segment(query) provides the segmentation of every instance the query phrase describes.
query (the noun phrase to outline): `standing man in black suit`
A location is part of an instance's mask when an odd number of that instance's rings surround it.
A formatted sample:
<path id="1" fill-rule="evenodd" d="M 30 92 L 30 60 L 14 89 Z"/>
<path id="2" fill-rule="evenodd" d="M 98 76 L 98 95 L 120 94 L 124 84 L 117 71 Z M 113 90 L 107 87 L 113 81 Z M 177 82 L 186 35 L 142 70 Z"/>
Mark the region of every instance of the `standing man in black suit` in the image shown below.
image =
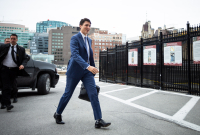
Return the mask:
<path id="1" fill-rule="evenodd" d="M 13 96 L 13 103 L 17 103 L 18 99 L 17 98 L 18 89 L 17 88 L 17 83 L 16 78 L 13 85 L 13 89 L 11 93 L 11 96 Z M 10 38 L 5 38 L 4 43 L 5 44 L 10 44 Z M 5 109 L 7 107 L 4 105 L 2 105 L 1 109 Z"/>
<path id="2" fill-rule="evenodd" d="M 10 99 L 12 90 L 15 89 L 16 85 L 14 85 L 16 80 L 16 78 L 19 73 L 28 75 L 27 74 L 24 70 L 23 71 L 25 65 L 27 64 L 27 60 L 25 52 L 25 49 L 17 44 L 18 38 L 19 37 L 15 34 L 10 35 L 10 39 L 11 43 L 2 45 L 0 47 L 0 77 L 2 84 L 2 97 L 1 104 L 6 106 L 6 107 L 8 111 L 12 109 L 14 107 L 11 103 Z"/>

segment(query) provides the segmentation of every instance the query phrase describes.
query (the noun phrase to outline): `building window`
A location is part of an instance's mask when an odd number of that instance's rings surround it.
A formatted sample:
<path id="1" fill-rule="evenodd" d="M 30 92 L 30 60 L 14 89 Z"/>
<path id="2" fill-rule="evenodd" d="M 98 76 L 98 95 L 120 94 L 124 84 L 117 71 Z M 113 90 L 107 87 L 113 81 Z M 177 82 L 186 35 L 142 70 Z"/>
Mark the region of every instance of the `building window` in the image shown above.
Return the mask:
<path id="1" fill-rule="evenodd" d="M 101 45 L 101 43 L 98 44 Z"/>
<path id="2" fill-rule="evenodd" d="M 115 39 L 115 37 L 112 38 Z"/>
<path id="3" fill-rule="evenodd" d="M 99 49 L 101 49 L 101 46 L 99 46 Z"/>

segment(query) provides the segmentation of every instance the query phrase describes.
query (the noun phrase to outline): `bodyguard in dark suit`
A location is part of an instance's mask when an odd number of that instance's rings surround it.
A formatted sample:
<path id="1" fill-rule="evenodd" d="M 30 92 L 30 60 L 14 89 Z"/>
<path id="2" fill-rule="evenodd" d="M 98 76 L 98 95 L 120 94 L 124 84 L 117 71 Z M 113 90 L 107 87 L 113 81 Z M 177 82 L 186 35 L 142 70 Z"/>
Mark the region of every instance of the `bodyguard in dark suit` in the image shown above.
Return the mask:
<path id="1" fill-rule="evenodd" d="M 91 102 L 92 108 L 93 108 L 94 118 L 96 121 L 95 126 L 96 128 L 105 127 L 109 126 L 112 123 L 107 123 L 103 120 L 102 119 L 102 115 L 99 101 L 95 83 L 94 76 L 98 71 L 95 67 L 93 56 L 93 52 L 91 48 L 92 43 L 91 39 L 87 37 L 87 35 L 90 29 L 91 23 L 89 19 L 85 18 L 80 21 L 80 32 L 72 37 L 70 42 L 71 56 L 67 70 L 66 86 L 65 91 L 61 98 L 57 109 L 54 115 L 57 124 L 65 124 L 63 123 L 61 115 L 69 101 L 76 87 L 80 80 L 82 81 L 86 89 Z"/>
<path id="2" fill-rule="evenodd" d="M 17 98 L 18 88 L 17 87 L 17 83 L 16 78 L 13 85 L 13 89 L 11 93 L 11 96 L 13 96 L 13 103 L 17 103 L 18 99 Z M 5 38 L 4 43 L 5 44 L 10 44 L 10 38 Z M 3 105 L 2 104 L 1 109 L 5 109 L 6 107 L 7 106 Z"/>
<path id="3" fill-rule="evenodd" d="M 0 77 L 2 85 L 2 97 L 1 104 L 6 106 L 7 108 L 7 110 L 10 110 L 15 106 L 11 105 L 10 99 L 12 89 L 18 86 L 12 84 L 15 84 L 16 78 L 19 74 L 22 75 L 27 75 L 27 73 L 23 70 L 25 65 L 27 64 L 27 60 L 25 52 L 25 49 L 17 44 L 18 38 L 19 37 L 15 34 L 12 34 L 10 37 L 11 44 L 5 44 L 0 46 Z"/>

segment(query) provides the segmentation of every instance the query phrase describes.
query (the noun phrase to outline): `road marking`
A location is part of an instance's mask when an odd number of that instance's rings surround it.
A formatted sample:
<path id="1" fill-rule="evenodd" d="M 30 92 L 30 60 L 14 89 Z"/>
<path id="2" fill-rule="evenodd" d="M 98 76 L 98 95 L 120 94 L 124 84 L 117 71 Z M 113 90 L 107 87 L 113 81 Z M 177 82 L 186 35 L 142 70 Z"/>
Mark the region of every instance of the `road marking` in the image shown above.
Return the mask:
<path id="1" fill-rule="evenodd" d="M 182 119 L 182 121 L 191 110 L 193 108 L 200 98 L 200 97 L 194 97 L 190 99 L 177 113 L 173 115 L 173 118 L 176 119 Z"/>
<path id="2" fill-rule="evenodd" d="M 96 84 L 104 84 L 104 82 L 96 82 Z"/>
<path id="3" fill-rule="evenodd" d="M 144 107 L 133 103 L 129 102 L 125 100 L 123 100 L 119 98 L 109 95 L 105 93 L 101 93 L 99 94 L 115 100 L 121 102 L 125 104 L 136 108 L 147 112 L 152 114 L 163 118 L 169 121 L 171 121 L 178 124 L 192 129 L 198 131 L 200 131 L 200 126 L 197 125 L 183 120 L 181 119 L 174 118 L 173 116 L 170 116 L 160 112 Z"/>
<path id="4" fill-rule="evenodd" d="M 112 85 L 100 86 L 100 88 L 104 87 L 108 87 L 113 86 L 118 84 L 112 84 Z"/>
<path id="5" fill-rule="evenodd" d="M 136 97 L 126 100 L 127 102 L 131 102 L 139 99 L 150 95 L 156 93 L 158 91 L 153 91 L 146 93 Z"/>
<path id="6" fill-rule="evenodd" d="M 126 88 L 115 90 L 104 92 L 101 94 L 105 94 L 118 91 L 129 89 L 134 87 L 128 87 L 130 88 Z"/>

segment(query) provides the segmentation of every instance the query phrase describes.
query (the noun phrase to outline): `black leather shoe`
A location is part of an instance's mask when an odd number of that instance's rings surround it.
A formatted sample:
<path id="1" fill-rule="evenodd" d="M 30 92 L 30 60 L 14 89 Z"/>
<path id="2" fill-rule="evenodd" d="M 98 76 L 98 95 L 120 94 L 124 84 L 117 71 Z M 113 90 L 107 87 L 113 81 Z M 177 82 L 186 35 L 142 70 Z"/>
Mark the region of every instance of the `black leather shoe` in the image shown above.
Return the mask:
<path id="1" fill-rule="evenodd" d="M 7 111 L 11 110 L 11 109 L 15 107 L 12 105 L 7 105 L 6 108 L 7 106 Z"/>
<path id="2" fill-rule="evenodd" d="M 17 97 L 16 99 L 15 97 L 13 100 L 13 103 L 17 103 L 18 101 Z"/>
<path id="3" fill-rule="evenodd" d="M 62 121 L 62 116 L 60 115 L 56 115 L 56 113 L 54 113 L 54 117 L 56 121 L 57 124 L 64 124 L 66 123 Z"/>
<path id="4" fill-rule="evenodd" d="M 101 119 L 99 120 L 97 120 L 95 124 L 95 128 L 107 127 L 112 124 L 110 123 L 108 123 Z"/>
<path id="5" fill-rule="evenodd" d="M 1 109 L 5 109 L 6 107 L 6 105 L 1 105 Z"/>

